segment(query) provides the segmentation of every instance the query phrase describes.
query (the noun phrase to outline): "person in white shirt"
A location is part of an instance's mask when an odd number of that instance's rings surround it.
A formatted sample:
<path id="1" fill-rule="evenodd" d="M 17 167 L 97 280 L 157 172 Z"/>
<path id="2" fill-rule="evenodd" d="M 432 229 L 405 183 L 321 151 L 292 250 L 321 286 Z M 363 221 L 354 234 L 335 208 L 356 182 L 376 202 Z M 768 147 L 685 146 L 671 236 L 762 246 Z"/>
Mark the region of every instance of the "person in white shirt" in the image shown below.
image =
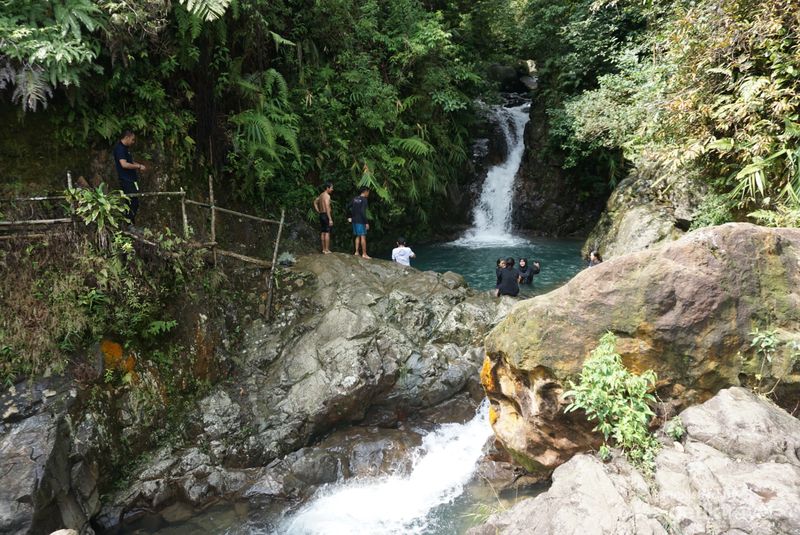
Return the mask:
<path id="1" fill-rule="evenodd" d="M 406 246 L 405 239 L 406 238 L 400 237 L 397 240 L 397 247 L 393 249 L 392 254 L 392 259 L 393 261 L 405 266 L 410 266 L 410 259 L 415 258 L 415 254 L 410 248 Z"/>

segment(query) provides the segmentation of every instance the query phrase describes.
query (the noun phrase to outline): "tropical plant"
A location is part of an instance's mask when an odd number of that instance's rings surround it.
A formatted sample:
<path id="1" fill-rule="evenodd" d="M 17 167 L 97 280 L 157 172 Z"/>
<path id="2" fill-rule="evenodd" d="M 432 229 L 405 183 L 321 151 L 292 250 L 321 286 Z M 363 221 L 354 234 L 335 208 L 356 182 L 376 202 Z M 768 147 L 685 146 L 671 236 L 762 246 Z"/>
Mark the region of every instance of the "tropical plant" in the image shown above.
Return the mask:
<path id="1" fill-rule="evenodd" d="M 649 431 L 648 424 L 655 414 L 650 406 L 656 401 L 651 391 L 655 388 L 656 376 L 651 369 L 638 376 L 629 372 L 622 363 L 621 357 L 616 351 L 616 337 L 609 331 L 601 338 L 597 347 L 585 362 L 577 383 L 569 381 L 570 390 L 564 393 L 564 397 L 573 399 L 564 412 L 583 410 L 587 418 L 598 422 L 594 430 L 603 433 L 604 442 L 600 450 L 600 456 L 606 459 L 610 454 L 608 442 L 611 438 L 617 446 L 623 450 L 632 464 L 650 474 L 654 468 L 655 456 L 659 449 L 659 443 Z"/>
<path id="2" fill-rule="evenodd" d="M 99 243 L 104 247 L 108 244 L 108 233 L 118 230 L 126 220 L 128 207 L 128 198 L 121 192 L 106 192 L 103 184 L 95 188 L 87 188 L 69 189 L 64 192 L 71 209 L 86 225 L 94 225 Z"/>
<path id="3" fill-rule="evenodd" d="M 664 430 L 667 435 L 675 441 L 680 441 L 686 435 L 686 430 L 684 426 L 682 421 L 679 416 L 675 416 L 666 423 L 664 427 Z"/>

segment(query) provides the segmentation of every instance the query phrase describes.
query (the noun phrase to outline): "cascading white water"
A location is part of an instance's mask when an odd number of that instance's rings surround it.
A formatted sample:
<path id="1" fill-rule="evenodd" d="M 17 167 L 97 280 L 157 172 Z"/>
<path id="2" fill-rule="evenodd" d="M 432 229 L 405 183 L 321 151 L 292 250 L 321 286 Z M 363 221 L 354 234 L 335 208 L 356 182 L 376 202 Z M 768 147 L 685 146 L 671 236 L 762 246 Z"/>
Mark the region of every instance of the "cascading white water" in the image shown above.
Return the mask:
<path id="1" fill-rule="evenodd" d="M 511 212 L 514 181 L 522 160 L 524 149 L 524 129 L 529 120 L 528 103 L 520 106 L 509 108 L 498 106 L 491 108 L 496 120 L 503 132 L 508 149 L 505 161 L 490 168 L 487 175 L 479 200 L 473 209 L 473 227 L 461 238 L 452 243 L 455 245 L 470 246 L 481 246 L 514 245 L 524 241 L 511 233 Z"/>
<path id="2" fill-rule="evenodd" d="M 425 436 L 422 445 L 414 452 L 413 467 L 410 473 L 366 480 L 354 481 L 325 488 L 308 504 L 284 522 L 278 533 L 290 535 L 347 535 L 362 533 L 374 535 L 421 534 L 430 528 L 430 513 L 439 506 L 450 502 L 461 494 L 474 473 L 484 445 L 492 433 L 488 420 L 488 404 L 485 400 L 474 419 L 465 424 L 446 424 Z"/>

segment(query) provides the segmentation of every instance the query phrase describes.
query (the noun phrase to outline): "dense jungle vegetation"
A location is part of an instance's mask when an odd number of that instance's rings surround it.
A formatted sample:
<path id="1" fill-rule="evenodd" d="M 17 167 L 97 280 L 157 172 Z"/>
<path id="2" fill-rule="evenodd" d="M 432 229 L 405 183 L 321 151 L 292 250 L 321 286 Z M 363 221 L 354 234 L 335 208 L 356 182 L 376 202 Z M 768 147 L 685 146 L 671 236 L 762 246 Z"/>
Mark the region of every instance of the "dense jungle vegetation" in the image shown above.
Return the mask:
<path id="1" fill-rule="evenodd" d="M 492 99 L 499 87 L 486 76 L 489 64 L 536 60 L 539 84 L 535 103 L 548 109 L 550 148 L 590 194 L 625 177 L 633 167 L 654 169 L 663 188 L 677 175 L 692 175 L 709 184 L 708 223 L 734 218 L 756 209 L 763 222 L 796 223 L 800 178 L 797 142 L 800 7 L 793 1 L 706 0 L 673 2 L 664 0 L 430 0 L 280 0 L 151 0 L 143 3 L 117 0 L 1 0 L 0 5 L 0 91 L 7 105 L 15 105 L 23 132 L 31 115 L 44 117 L 52 135 L 49 146 L 108 148 L 126 126 L 141 132 L 140 152 L 158 160 L 170 176 L 185 182 L 213 170 L 228 192 L 268 211 L 280 205 L 308 210 L 308 200 L 322 181 L 331 180 L 348 196 L 359 184 L 373 187 L 382 205 L 375 222 L 406 226 L 429 219 L 447 185 L 459 182 L 470 151 L 470 125 L 475 121 L 475 98 Z"/>
<path id="2" fill-rule="evenodd" d="M 97 151 L 110 163 L 110 148 L 125 127 L 140 133 L 135 154 L 158 167 L 161 185 L 203 190 L 208 173 L 213 173 L 223 195 L 269 215 L 286 206 L 292 219 L 313 218 L 309 204 L 323 180 L 336 183 L 335 210 L 342 215 L 344 200 L 363 184 L 375 189 L 373 218 L 378 228 L 425 231 L 420 222 L 442 219 L 446 188 L 464 183 L 479 100 L 496 101 L 500 84 L 488 76 L 492 64 L 519 66 L 523 60 L 534 60 L 538 85 L 533 102 L 547 111 L 547 147 L 587 196 L 601 194 L 627 176 L 646 173 L 658 188 L 669 188 L 677 178 L 690 177 L 708 190 L 696 226 L 747 218 L 771 225 L 800 225 L 800 157 L 800 4 L 793 0 L 680 0 L 185 0 L 0 0 L 0 117 L 5 118 L 0 146 L 0 194 L 41 191 L 32 176 L 40 159 L 61 170 L 77 156 Z M 86 278 L 56 293 L 32 274 L 27 311 L 48 310 L 54 322 L 72 320 L 74 325 L 48 325 L 46 342 L 29 340 L 24 315 L 2 316 L 0 342 L 5 377 L 41 371 L 47 352 L 66 354 L 83 338 L 101 335 L 89 320 L 103 310 L 103 325 L 135 325 L 132 338 L 171 321 L 159 308 L 136 318 L 116 317 L 95 291 L 125 293 L 125 285 Z M 126 253 L 102 248 L 96 255 L 113 264 L 130 261 Z M 3 270 L 29 262 L 0 250 Z M 36 264 L 48 278 L 67 281 L 45 266 Z M 8 280 L 8 292 L 25 287 Z M 36 160 L 17 146 L 31 146 Z M 80 261 L 92 273 L 91 258 Z"/>

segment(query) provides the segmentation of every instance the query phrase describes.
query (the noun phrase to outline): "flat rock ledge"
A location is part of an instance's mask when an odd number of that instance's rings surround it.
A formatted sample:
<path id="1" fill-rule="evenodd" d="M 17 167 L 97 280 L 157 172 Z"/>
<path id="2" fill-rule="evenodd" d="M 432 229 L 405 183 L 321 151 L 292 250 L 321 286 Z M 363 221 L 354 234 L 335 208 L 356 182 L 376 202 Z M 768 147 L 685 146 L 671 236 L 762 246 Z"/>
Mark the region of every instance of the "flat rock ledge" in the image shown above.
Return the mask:
<path id="1" fill-rule="evenodd" d="M 760 535 L 800 533 L 800 421 L 775 405 L 743 388 L 735 387 L 723 391 L 705 403 L 685 410 L 679 415 L 687 431 L 682 443 L 672 442 L 664 436 L 664 447 L 658 456 L 654 479 L 648 481 L 618 454 L 611 463 L 603 463 L 594 455 L 579 454 L 555 470 L 550 491 L 520 502 L 507 511 L 491 516 L 485 524 L 471 529 L 468 535 L 565 534 L 666 534 L 697 535 L 703 534 Z"/>

